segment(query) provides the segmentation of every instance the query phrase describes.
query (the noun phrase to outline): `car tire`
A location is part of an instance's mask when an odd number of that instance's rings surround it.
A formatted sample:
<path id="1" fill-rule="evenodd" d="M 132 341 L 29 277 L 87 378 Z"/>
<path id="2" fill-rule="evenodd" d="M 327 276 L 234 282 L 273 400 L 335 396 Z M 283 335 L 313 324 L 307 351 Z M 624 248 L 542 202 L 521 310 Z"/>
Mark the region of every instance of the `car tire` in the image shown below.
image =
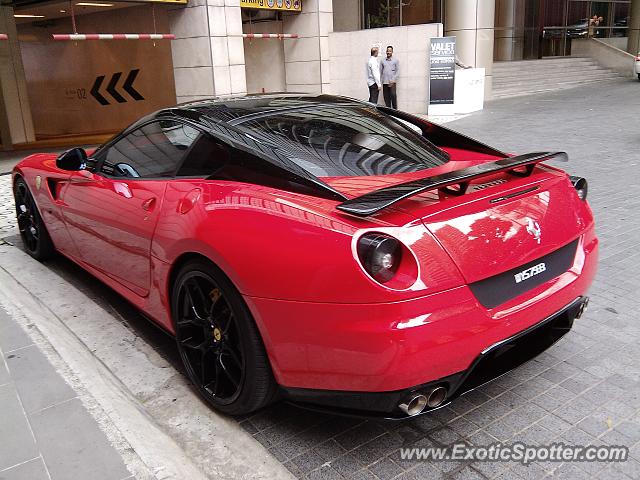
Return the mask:
<path id="1" fill-rule="evenodd" d="M 33 196 L 26 182 L 22 177 L 18 177 L 14 184 L 14 197 L 16 209 L 17 222 L 25 250 L 28 254 L 39 261 L 43 261 L 52 257 L 55 253 L 55 248 L 53 243 L 42 218 L 39 212 Z"/>
<path id="2" fill-rule="evenodd" d="M 203 259 L 197 259 L 187 263 L 180 268 L 172 288 L 172 314 L 176 335 L 177 346 L 187 374 L 205 400 L 218 410 L 228 415 L 244 415 L 264 407 L 273 401 L 278 391 L 262 339 L 248 307 L 235 287 L 223 272 L 212 263 Z"/>
<path id="3" fill-rule="evenodd" d="M 638 73 L 638 79 L 640 82 L 640 73 Z"/>

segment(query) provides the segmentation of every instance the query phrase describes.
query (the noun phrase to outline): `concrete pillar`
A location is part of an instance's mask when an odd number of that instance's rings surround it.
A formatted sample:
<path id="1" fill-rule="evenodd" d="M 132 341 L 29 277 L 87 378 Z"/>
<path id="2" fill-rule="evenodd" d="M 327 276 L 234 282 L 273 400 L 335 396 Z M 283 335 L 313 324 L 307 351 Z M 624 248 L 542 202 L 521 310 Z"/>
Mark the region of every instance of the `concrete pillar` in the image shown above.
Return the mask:
<path id="1" fill-rule="evenodd" d="M 283 13 L 283 33 L 295 33 L 299 35 L 298 39 L 284 39 L 285 70 L 287 91 L 308 92 L 317 93 L 330 91 L 330 63 L 328 34 L 333 31 L 333 11 L 332 0 L 305 0 L 302 5 L 303 13 Z"/>
<path id="2" fill-rule="evenodd" d="M 275 92 L 286 92 L 284 44 L 283 40 L 273 39 L 256 39 L 246 38 L 244 42 L 244 49 L 247 85 L 248 93 Z M 243 24 L 244 33 L 282 33 L 282 22 L 278 20 L 273 21 L 264 21 Z"/>
<path id="3" fill-rule="evenodd" d="M 362 0 L 332 0 L 333 14 L 333 32 L 341 32 L 356 31 L 361 29 L 362 19 Z"/>
<path id="4" fill-rule="evenodd" d="M 640 54 L 640 0 L 632 0 L 630 8 L 630 18 L 628 34 L 628 40 L 627 51 L 634 55 Z"/>
<path id="5" fill-rule="evenodd" d="M 522 60 L 524 51 L 525 0 L 495 0 L 495 16 L 494 61 L 503 61 Z"/>
<path id="6" fill-rule="evenodd" d="M 492 86 L 492 73 L 494 41 L 495 0 L 446 0 L 444 24 L 445 28 L 445 36 L 456 36 L 457 55 L 464 64 L 478 68 L 485 68 L 486 72 L 485 85 L 485 99 L 491 98 Z"/>
<path id="7" fill-rule="evenodd" d="M 217 95 L 242 94 L 247 93 L 241 12 L 239 0 L 193 0 L 185 7 L 175 8 L 169 11 L 170 31 L 176 35 L 176 40 L 172 41 L 172 52 L 177 101 L 181 102 L 205 98 Z"/>
<path id="8" fill-rule="evenodd" d="M 0 139 L 3 149 L 10 150 L 14 144 L 26 143 L 36 141 L 33 127 L 24 69 L 17 36 L 15 21 L 13 15 L 13 8 L 5 6 L 0 6 L 0 33 L 6 33 L 9 37 L 9 41 L 0 41 Z"/>

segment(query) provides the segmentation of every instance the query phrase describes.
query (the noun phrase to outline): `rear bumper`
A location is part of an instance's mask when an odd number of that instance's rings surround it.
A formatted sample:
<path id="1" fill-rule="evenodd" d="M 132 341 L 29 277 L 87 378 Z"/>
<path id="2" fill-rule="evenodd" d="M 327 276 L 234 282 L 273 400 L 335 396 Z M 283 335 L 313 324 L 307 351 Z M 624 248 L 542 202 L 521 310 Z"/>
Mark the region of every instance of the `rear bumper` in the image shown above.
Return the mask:
<path id="1" fill-rule="evenodd" d="M 288 388 L 283 389 L 287 399 L 301 406 L 314 409 L 330 409 L 334 412 L 349 415 L 381 417 L 392 419 L 408 418 L 397 406 L 401 403 L 418 394 L 422 394 L 428 397 L 430 392 L 439 387 L 445 388 L 447 392 L 446 400 L 435 408 L 445 405 L 454 399 L 472 390 L 505 374 L 539 355 L 570 331 L 575 319 L 580 317 L 588 302 L 588 297 L 579 297 L 558 312 L 527 329 L 497 343 L 482 351 L 467 370 L 428 383 L 393 392 L 349 392 Z M 431 409 L 427 408 L 421 413 L 426 413 Z"/>
<path id="2" fill-rule="evenodd" d="M 359 396 L 369 393 L 401 392 L 468 371 L 481 353 L 493 345 L 511 337 L 555 315 L 587 292 L 596 272 L 598 242 L 591 230 L 580 239 L 574 263 L 568 271 L 495 308 L 486 308 L 480 304 L 467 285 L 405 301 L 373 304 L 343 304 L 299 302 L 249 297 L 245 297 L 261 332 L 277 382 L 287 391 L 298 394 L 303 390 L 330 391 Z"/>

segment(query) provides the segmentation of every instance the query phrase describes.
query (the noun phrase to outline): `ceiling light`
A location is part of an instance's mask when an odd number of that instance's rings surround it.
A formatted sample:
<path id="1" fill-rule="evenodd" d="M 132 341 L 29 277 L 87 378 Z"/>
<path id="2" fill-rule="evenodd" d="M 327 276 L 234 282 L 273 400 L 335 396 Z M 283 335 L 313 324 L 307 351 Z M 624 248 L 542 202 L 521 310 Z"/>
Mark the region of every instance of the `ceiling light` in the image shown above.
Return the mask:
<path id="1" fill-rule="evenodd" d="M 103 3 L 85 2 L 75 3 L 76 6 L 80 6 L 99 7 L 113 7 L 114 5 L 110 3 Z"/>
<path id="2" fill-rule="evenodd" d="M 14 14 L 14 18 L 43 18 L 46 16 L 42 15 L 26 14 Z"/>
<path id="3" fill-rule="evenodd" d="M 59 10 L 59 13 L 66 13 L 66 10 Z"/>

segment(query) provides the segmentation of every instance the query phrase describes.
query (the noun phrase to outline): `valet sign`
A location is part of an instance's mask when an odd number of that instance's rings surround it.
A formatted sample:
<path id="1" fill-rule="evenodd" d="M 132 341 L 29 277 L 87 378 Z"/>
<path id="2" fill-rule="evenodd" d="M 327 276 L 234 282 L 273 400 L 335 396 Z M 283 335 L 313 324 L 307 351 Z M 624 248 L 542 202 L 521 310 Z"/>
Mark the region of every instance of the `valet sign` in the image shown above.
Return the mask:
<path id="1" fill-rule="evenodd" d="M 454 101 L 455 69 L 455 53 L 456 41 L 455 37 L 438 37 L 430 39 L 430 70 L 429 74 L 430 84 L 430 105 L 452 105 Z"/>
<path id="2" fill-rule="evenodd" d="M 240 6 L 246 8 L 267 9 L 274 10 L 297 11 L 297 12 L 302 11 L 301 0 L 240 0 Z"/>

